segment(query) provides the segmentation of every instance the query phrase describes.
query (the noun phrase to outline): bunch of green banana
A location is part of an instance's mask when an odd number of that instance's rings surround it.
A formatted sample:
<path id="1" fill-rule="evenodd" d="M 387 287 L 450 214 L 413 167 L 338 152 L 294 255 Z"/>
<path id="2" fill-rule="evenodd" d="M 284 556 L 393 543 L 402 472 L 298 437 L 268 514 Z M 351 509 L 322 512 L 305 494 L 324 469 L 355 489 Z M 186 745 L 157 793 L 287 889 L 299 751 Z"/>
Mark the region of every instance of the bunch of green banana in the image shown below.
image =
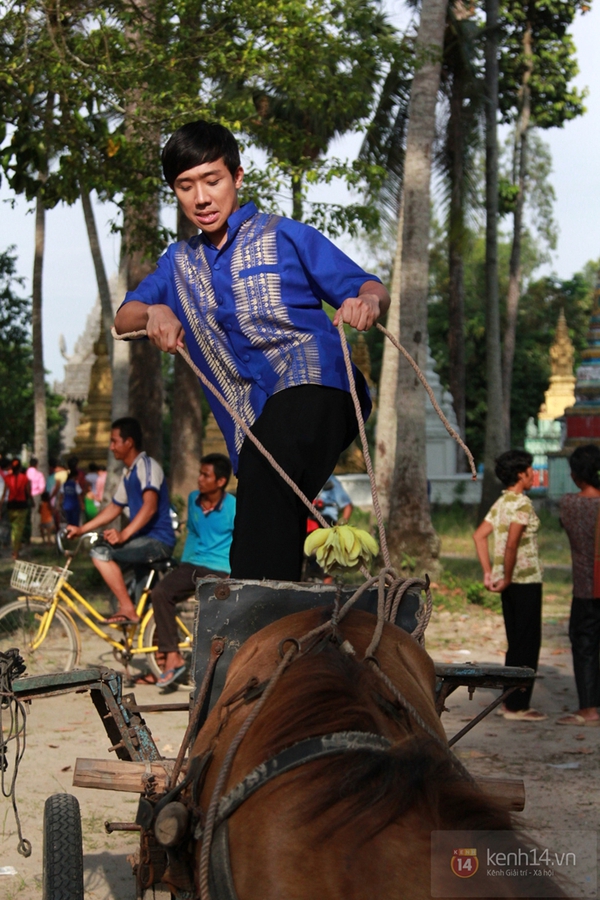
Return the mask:
<path id="1" fill-rule="evenodd" d="M 307 556 L 315 555 L 317 563 L 328 573 L 336 567 L 351 568 L 364 564 L 369 567 L 372 557 L 377 555 L 379 547 L 376 540 L 366 531 L 347 525 L 338 525 L 328 528 L 320 528 L 310 533 L 305 540 L 304 551 Z"/>

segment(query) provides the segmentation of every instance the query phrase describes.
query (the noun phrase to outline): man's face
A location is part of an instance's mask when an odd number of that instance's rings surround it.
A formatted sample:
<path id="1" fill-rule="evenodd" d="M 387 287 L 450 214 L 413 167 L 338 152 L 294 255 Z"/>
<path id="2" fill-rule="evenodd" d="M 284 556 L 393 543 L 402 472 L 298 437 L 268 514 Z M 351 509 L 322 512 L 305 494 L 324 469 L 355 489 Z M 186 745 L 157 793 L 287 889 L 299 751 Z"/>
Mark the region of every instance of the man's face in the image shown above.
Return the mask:
<path id="1" fill-rule="evenodd" d="M 186 217 L 208 237 L 216 246 L 221 246 L 226 237 L 228 217 L 239 208 L 238 192 L 243 180 L 243 170 L 240 166 L 233 177 L 222 158 L 213 162 L 201 164 L 181 173 L 174 182 L 174 191 Z"/>
<path id="2" fill-rule="evenodd" d="M 133 442 L 131 438 L 123 439 L 119 429 L 111 429 L 110 449 L 117 460 L 122 460 L 127 456 L 133 445 Z"/>
<path id="3" fill-rule="evenodd" d="M 214 471 L 214 466 L 211 464 L 201 464 L 198 479 L 198 486 L 201 495 L 210 494 L 222 489 L 225 486 L 226 478 L 217 478 Z"/>

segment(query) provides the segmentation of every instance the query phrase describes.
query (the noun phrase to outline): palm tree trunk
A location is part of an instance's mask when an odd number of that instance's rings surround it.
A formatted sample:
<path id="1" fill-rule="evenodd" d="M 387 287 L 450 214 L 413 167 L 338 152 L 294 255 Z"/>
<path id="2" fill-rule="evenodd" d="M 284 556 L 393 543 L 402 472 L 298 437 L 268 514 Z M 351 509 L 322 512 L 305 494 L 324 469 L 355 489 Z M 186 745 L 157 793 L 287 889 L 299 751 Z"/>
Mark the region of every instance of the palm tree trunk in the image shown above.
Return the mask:
<path id="1" fill-rule="evenodd" d="M 48 475 L 48 442 L 45 375 L 43 353 L 42 300 L 42 289 L 45 235 L 45 209 L 43 197 L 38 195 L 36 203 L 35 222 L 35 243 L 32 294 L 32 328 L 34 416 L 34 454 L 37 458 L 39 469 Z"/>
<path id="2" fill-rule="evenodd" d="M 423 0 L 416 49 L 417 57 L 424 61 L 415 74 L 412 86 L 404 174 L 404 217 L 402 243 L 400 340 L 424 370 L 426 362 L 427 332 L 428 261 L 431 158 L 435 129 L 436 100 L 439 87 L 447 0 Z M 427 491 L 425 436 L 425 394 L 410 368 L 401 362 L 398 370 L 397 399 L 398 422 L 394 476 L 389 519 L 389 542 L 393 563 L 399 569 L 407 557 L 413 558 L 419 571 L 425 570 L 433 573 L 438 569 L 439 540 L 432 526 Z"/>
<path id="3" fill-rule="evenodd" d="M 111 335 L 114 316 L 111 296 L 101 251 L 94 213 L 89 192 L 84 186 L 80 184 L 81 198 L 85 221 L 96 277 L 101 307 L 101 318 L 103 327 L 105 331 L 108 350 L 111 361 L 113 357 L 114 342 Z"/>
<path id="4" fill-rule="evenodd" d="M 484 450 L 484 475 L 479 515 L 481 520 L 498 495 L 499 487 L 494 470 L 495 458 L 507 447 L 502 416 L 502 388 L 498 272 L 497 224 L 498 216 L 498 153 L 497 130 L 498 88 L 498 0 L 486 0 L 486 40 L 485 45 L 486 79 L 486 259 L 485 268 L 486 298 L 486 355 L 487 407 Z"/>
<path id="5" fill-rule="evenodd" d="M 527 169 L 527 136 L 531 111 L 530 80 L 533 67 L 532 36 L 531 22 L 527 22 L 523 42 L 524 56 L 526 63 L 522 85 L 522 103 L 516 131 L 516 155 L 518 159 L 517 173 L 518 189 L 513 217 L 513 239 L 511 251 L 507 301 L 506 324 L 504 334 L 502 369 L 503 383 L 503 420 L 507 443 L 510 446 L 511 424 L 510 420 L 512 377 L 512 373 L 516 340 L 516 332 L 522 273 L 521 258 L 523 215 L 525 200 Z"/>
<path id="6" fill-rule="evenodd" d="M 464 215 L 465 193 L 463 112 L 463 81 L 456 73 L 452 85 L 447 143 L 451 191 L 449 215 L 449 325 L 448 334 L 449 356 L 449 385 L 460 434 L 465 437 L 466 417 L 465 329 L 464 306 L 464 272 L 463 259 L 465 248 L 465 236 Z M 457 471 L 466 471 L 466 459 L 462 450 L 457 446 Z"/>
<path id="7" fill-rule="evenodd" d="M 399 360 L 399 354 L 396 347 L 387 339 L 384 344 L 381 374 L 378 388 L 377 403 L 377 419 L 375 449 L 375 470 L 380 503 L 384 519 L 388 519 L 396 450 L 397 416 L 396 402 Z M 400 278 L 402 255 L 402 236 L 404 216 L 403 195 L 400 204 L 396 250 L 394 260 L 390 293 L 390 306 L 388 310 L 386 328 L 400 341 Z"/>
<path id="8" fill-rule="evenodd" d="M 291 175 L 292 198 L 292 218 L 298 221 L 302 221 L 303 215 L 302 179 L 302 175 L 295 173 Z"/>
<path id="9" fill-rule="evenodd" d="M 203 429 L 200 385 L 196 376 L 181 356 L 177 354 L 174 361 L 174 377 L 170 466 L 171 496 L 178 496 L 186 500 L 189 493 L 197 487 L 197 482 L 199 463 L 202 453 L 202 433 Z M 198 232 L 178 208 L 177 229 L 178 240 L 188 240 Z"/>

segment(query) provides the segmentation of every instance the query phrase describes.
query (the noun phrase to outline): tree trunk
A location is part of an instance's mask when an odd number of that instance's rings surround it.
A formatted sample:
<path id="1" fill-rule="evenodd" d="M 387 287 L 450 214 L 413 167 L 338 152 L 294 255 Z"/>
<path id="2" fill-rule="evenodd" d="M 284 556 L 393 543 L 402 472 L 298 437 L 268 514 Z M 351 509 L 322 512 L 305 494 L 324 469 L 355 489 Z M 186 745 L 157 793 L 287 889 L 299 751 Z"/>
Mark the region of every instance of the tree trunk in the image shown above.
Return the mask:
<path id="1" fill-rule="evenodd" d="M 130 347 L 129 391 L 129 414 L 140 421 L 144 440 L 144 448 L 149 455 L 161 463 L 163 456 L 163 384 L 161 351 L 146 339 L 132 341 Z M 134 290 L 144 278 L 154 270 L 154 264 L 144 258 L 144 251 L 140 249 L 129 250 L 133 245 L 133 216 L 130 208 L 124 215 L 125 267 L 128 292 Z M 158 206 L 153 204 L 150 214 L 154 216 L 158 225 Z"/>
<path id="2" fill-rule="evenodd" d="M 396 450 L 397 416 L 396 399 L 397 393 L 398 371 L 400 354 L 394 345 L 387 338 L 384 343 L 381 374 L 377 393 L 377 418 L 375 452 L 375 471 L 381 509 L 384 519 L 388 520 Z M 402 235 L 404 216 L 404 203 L 402 195 L 400 206 L 397 239 L 390 292 L 390 306 L 388 311 L 386 328 L 400 341 L 400 278 L 402 255 Z"/>
<path id="3" fill-rule="evenodd" d="M 32 328 L 34 417 L 34 454 L 38 460 L 38 466 L 43 473 L 48 475 L 48 443 L 45 376 L 43 352 L 42 303 L 42 290 L 45 232 L 45 209 L 43 197 L 38 195 L 36 203 L 35 224 L 35 244 L 32 293 Z"/>
<path id="4" fill-rule="evenodd" d="M 404 218 L 402 243 L 400 340 L 422 368 L 426 367 L 429 227 L 430 223 L 430 182 L 432 145 L 434 140 L 436 103 L 440 80 L 441 62 L 447 5 L 446 0 L 423 0 L 417 42 L 417 57 L 425 60 L 415 74 L 412 86 L 404 172 Z M 389 519 L 389 541 L 393 564 L 399 569 L 410 560 L 419 573 L 426 571 L 433 575 L 437 570 L 440 542 L 432 526 L 427 491 L 425 432 L 425 393 L 411 368 L 402 361 L 398 369 L 397 398 L 398 422 L 394 476 Z"/>
<path id="5" fill-rule="evenodd" d="M 102 325 L 105 331 L 107 345 L 111 362 L 113 358 L 114 341 L 111 334 L 114 316 L 111 296 L 101 251 L 94 213 L 89 192 L 85 187 L 81 185 L 81 198 L 87 232 L 96 276 L 101 308 L 101 317 Z"/>
<path id="6" fill-rule="evenodd" d="M 292 218 L 298 221 L 302 221 L 303 215 L 302 179 L 302 175 L 292 174 L 291 178 L 292 196 Z"/>
<path id="7" fill-rule="evenodd" d="M 486 295 L 486 359 L 487 405 L 484 452 L 484 475 L 479 516 L 481 520 L 499 494 L 500 488 L 494 472 L 496 457 L 507 448 L 502 417 L 502 390 L 498 271 L 497 229 L 498 225 L 498 153 L 497 130 L 498 88 L 498 0 L 486 0 L 485 80 L 486 84 L 486 252 L 485 273 Z"/>
<path id="8" fill-rule="evenodd" d="M 448 125 L 447 147 L 451 190 L 449 214 L 449 304 L 448 308 L 449 322 L 448 335 L 449 357 L 449 386 L 460 433 L 464 440 L 466 425 L 466 397 L 464 291 L 464 273 L 463 258 L 465 250 L 465 234 L 464 215 L 465 193 L 463 111 L 463 82 L 459 73 L 455 73 L 450 100 L 450 113 Z M 467 463 L 463 450 L 457 446 L 457 471 L 466 471 Z"/>
<path id="9" fill-rule="evenodd" d="M 531 23 L 527 22 L 523 42 L 525 64 L 521 95 L 521 108 L 516 128 L 515 147 L 515 156 L 518 161 L 515 167 L 515 180 L 518 184 L 518 190 L 513 217 L 513 238 L 510 261 L 509 279 L 502 365 L 503 401 L 503 420 L 507 445 L 510 446 L 511 423 L 510 418 L 511 403 L 512 373 L 516 340 L 516 332 L 522 273 L 521 256 L 523 214 L 525 201 L 527 169 L 527 138 L 531 109 L 530 82 L 533 66 L 532 37 Z"/>
<path id="10" fill-rule="evenodd" d="M 177 495 L 185 501 L 189 493 L 197 488 L 199 463 L 202 453 L 202 422 L 201 389 L 197 377 L 180 355 L 176 354 L 174 362 L 174 378 L 172 420 L 170 485 L 172 498 Z M 188 240 L 197 233 L 197 229 L 189 221 L 178 208 L 177 229 L 178 240 Z"/>

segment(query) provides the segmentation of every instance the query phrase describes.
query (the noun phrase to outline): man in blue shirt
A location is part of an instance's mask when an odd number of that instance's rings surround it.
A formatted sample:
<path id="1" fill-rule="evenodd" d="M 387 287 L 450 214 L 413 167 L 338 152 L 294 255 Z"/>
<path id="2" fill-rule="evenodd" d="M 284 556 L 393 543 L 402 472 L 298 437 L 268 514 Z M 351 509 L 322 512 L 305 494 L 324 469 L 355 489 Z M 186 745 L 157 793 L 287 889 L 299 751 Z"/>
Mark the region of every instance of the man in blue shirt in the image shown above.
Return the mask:
<path id="1" fill-rule="evenodd" d="M 224 454 L 212 453 L 201 458 L 198 482 L 199 490 L 191 492 L 188 499 L 187 536 L 180 564 L 156 585 L 151 596 L 156 624 L 156 637 L 159 650 L 165 656 L 162 676 L 158 680 L 159 687 L 168 687 L 185 673 L 186 668 L 184 660 L 179 652 L 176 618 L 176 604 L 194 594 L 196 579 L 210 574 L 227 578 L 230 571 L 229 556 L 233 532 L 236 504 L 235 496 L 224 492 L 233 470 L 230 461 Z"/>
<path id="2" fill-rule="evenodd" d="M 146 329 L 149 339 L 164 351 L 173 352 L 185 342 L 192 359 L 306 495 L 314 498 L 324 484 L 341 453 L 357 434 L 356 420 L 336 326 L 340 320 L 365 331 L 388 309 L 389 295 L 376 277 L 366 273 L 313 228 L 283 217 L 259 213 L 252 202 L 240 207 L 237 195 L 244 179 L 237 144 L 231 132 L 216 123 L 193 122 L 175 131 L 162 151 L 163 171 L 185 215 L 202 233 L 195 238 L 171 245 L 152 274 L 127 296 L 114 321 L 120 334 Z M 211 394 L 206 395 L 224 435 L 238 480 L 236 521 L 231 555 L 232 577 L 298 580 L 300 576 L 307 510 Z M 364 416 L 369 414 L 370 403 L 363 377 L 355 373 Z M 324 300 L 337 310 L 332 323 L 323 309 Z"/>
<path id="3" fill-rule="evenodd" d="M 175 537 L 171 522 L 168 490 L 162 467 L 142 450 L 142 432 L 138 421 L 130 416 L 112 422 L 110 448 L 116 458 L 124 463 L 125 469 L 112 501 L 92 519 L 81 527 L 67 526 L 67 537 L 74 538 L 109 524 L 128 506 L 130 523 L 120 531 L 113 528 L 105 530 L 103 535 L 105 543 L 93 548 L 90 554 L 94 564 L 118 601 L 118 612 L 106 620 L 107 624 L 129 625 L 139 621 L 133 602 L 127 591 L 120 564 L 139 566 L 169 558 L 175 542 Z"/>

